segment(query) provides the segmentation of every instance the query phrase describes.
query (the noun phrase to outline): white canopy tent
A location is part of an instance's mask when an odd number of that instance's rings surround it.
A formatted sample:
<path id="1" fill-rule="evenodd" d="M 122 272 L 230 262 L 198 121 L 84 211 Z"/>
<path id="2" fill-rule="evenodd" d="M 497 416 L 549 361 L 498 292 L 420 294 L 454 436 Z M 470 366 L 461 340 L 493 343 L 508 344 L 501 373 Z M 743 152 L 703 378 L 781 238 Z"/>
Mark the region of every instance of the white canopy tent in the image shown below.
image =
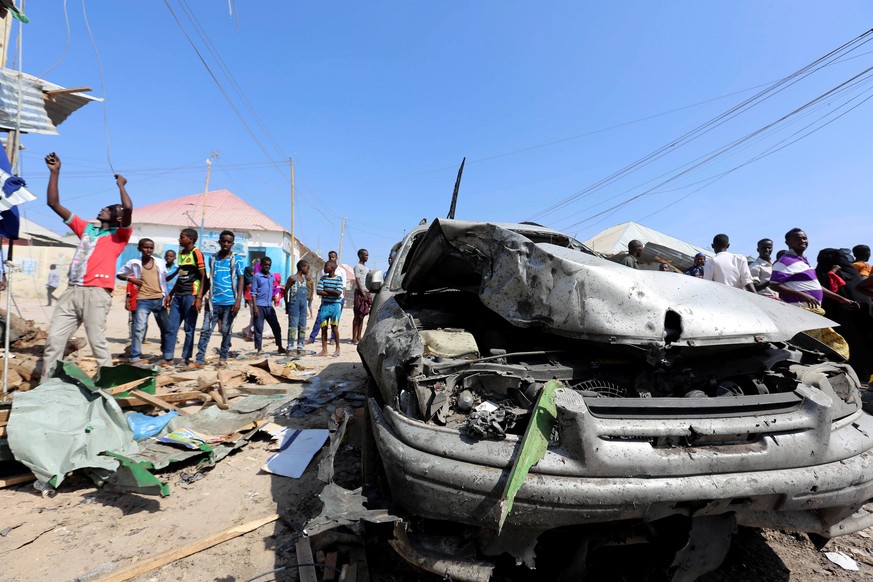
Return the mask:
<path id="1" fill-rule="evenodd" d="M 627 252 L 628 243 L 632 240 L 639 240 L 646 245 L 640 262 L 652 264 L 652 268 L 657 268 L 658 263 L 666 262 L 682 270 L 686 269 L 692 265 L 694 256 L 698 253 L 703 253 L 709 258 L 714 256 L 712 251 L 692 244 L 672 236 L 634 222 L 626 222 L 607 229 L 583 242 L 586 246 L 607 256 L 612 256 Z"/>

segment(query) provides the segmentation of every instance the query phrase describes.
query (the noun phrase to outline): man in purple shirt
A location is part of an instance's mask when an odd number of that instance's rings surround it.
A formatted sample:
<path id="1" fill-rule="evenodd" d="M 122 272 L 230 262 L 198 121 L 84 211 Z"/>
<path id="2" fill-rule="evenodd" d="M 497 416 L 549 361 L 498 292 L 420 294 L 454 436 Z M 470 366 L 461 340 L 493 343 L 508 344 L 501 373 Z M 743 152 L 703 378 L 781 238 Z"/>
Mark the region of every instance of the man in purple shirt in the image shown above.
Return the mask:
<path id="1" fill-rule="evenodd" d="M 779 293 L 781 299 L 788 303 L 799 304 L 811 308 L 819 308 L 823 297 L 827 297 L 847 306 L 851 309 L 858 309 L 858 303 L 821 287 L 815 271 L 810 265 L 804 253 L 808 246 L 808 239 L 806 233 L 799 228 L 795 228 L 786 233 L 785 241 L 790 250 L 786 253 L 773 264 L 773 271 L 770 281 L 770 287 Z"/>
<path id="2" fill-rule="evenodd" d="M 859 309 L 858 303 L 823 288 L 819 283 L 815 270 L 811 267 L 803 253 L 808 247 L 808 236 L 799 228 L 795 228 L 786 233 L 785 242 L 790 249 L 774 263 L 769 286 L 778 293 L 783 301 L 794 304 L 820 315 L 826 315 L 820 304 L 824 296 L 828 297 L 853 309 Z M 828 346 L 847 360 L 849 359 L 849 347 L 844 338 L 831 328 L 823 328 L 803 332 Z"/>
<path id="3" fill-rule="evenodd" d="M 265 319 L 269 324 L 278 346 L 278 354 L 286 353 L 281 336 L 281 329 L 272 303 L 273 289 L 273 276 L 269 271 L 271 267 L 271 258 L 265 257 L 260 262 L 261 268 L 260 272 L 254 274 L 251 289 L 255 317 L 254 328 L 254 340 L 256 351 L 260 354 L 262 350 L 262 343 L 264 324 Z"/>

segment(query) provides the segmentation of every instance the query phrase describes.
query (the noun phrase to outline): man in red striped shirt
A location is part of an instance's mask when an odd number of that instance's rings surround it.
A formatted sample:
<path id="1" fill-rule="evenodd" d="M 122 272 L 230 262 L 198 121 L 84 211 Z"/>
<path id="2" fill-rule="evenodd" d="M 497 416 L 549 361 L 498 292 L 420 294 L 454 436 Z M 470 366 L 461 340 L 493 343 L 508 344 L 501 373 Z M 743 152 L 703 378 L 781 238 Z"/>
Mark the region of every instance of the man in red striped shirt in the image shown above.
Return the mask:
<path id="1" fill-rule="evenodd" d="M 127 181 L 121 174 L 115 176 L 120 195 L 121 204 L 110 205 L 101 209 L 97 216 L 98 225 L 92 224 L 75 215 L 60 203 L 58 185 L 61 161 L 54 152 L 44 158 L 50 172 L 47 194 L 47 204 L 59 216 L 81 240 L 70 264 L 67 288 L 59 299 L 52 316 L 49 333 L 43 356 L 43 379 L 51 378 L 58 360 L 62 359 L 67 342 L 82 324 L 98 366 L 112 366 L 112 360 L 106 337 L 106 321 L 111 305 L 111 293 L 114 288 L 117 259 L 127 244 L 132 232 L 132 202 L 125 188 Z"/>

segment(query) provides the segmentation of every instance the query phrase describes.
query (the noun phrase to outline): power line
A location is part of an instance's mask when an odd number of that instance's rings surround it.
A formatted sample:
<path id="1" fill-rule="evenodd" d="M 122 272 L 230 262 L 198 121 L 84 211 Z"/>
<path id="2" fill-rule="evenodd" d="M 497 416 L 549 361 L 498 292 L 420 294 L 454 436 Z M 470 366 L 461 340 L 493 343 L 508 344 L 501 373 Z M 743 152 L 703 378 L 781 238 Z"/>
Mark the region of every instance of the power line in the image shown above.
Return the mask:
<path id="1" fill-rule="evenodd" d="M 870 95 L 836 117 L 800 136 L 790 140 L 786 139 L 771 147 L 754 157 L 744 162 L 705 181 L 704 185 L 683 196 L 671 203 L 647 215 L 639 220 L 644 220 L 661 212 L 666 209 L 675 205 L 702 190 L 715 182 L 744 167 L 780 151 L 820 130 L 841 118 L 873 98 L 873 95 Z M 814 125 L 815 122 L 804 127 L 804 130 Z M 790 137 L 797 136 L 802 130 L 791 135 Z M 851 102 L 847 102 L 839 106 L 839 108 L 843 107 Z M 864 93 L 869 93 L 869 90 Z"/>
<path id="2" fill-rule="evenodd" d="M 271 155 L 245 119 L 216 75 L 211 68 L 175 13 L 170 5 L 168 0 L 164 0 L 165 5 L 179 28 L 225 99 L 228 103 L 235 114 L 246 130 L 258 146 L 268 159 L 272 160 Z M 274 163 L 273 165 L 286 181 L 290 178 L 285 174 L 281 166 Z"/>
<path id="3" fill-rule="evenodd" d="M 700 169 L 714 160 L 713 150 L 677 167 L 616 194 L 573 212 L 562 216 L 561 220 L 566 220 L 608 203 L 647 185 L 655 182 L 687 168 L 689 173 Z M 803 106 L 798 110 L 796 114 L 789 117 L 798 119 L 789 121 L 784 120 L 776 123 L 785 127 L 789 127 L 804 117 L 820 109 L 830 107 L 829 103 L 823 99 L 816 104 Z M 752 135 L 741 143 L 739 140 L 725 146 L 725 154 L 729 151 L 735 150 L 739 151 L 767 137 L 767 131 L 763 131 L 758 135 Z M 856 82 L 848 81 L 845 86 L 839 86 L 833 90 L 833 95 L 838 95 L 869 83 L 872 79 L 868 78 Z M 694 185 L 697 183 L 677 188 L 678 191 Z M 572 223 L 573 227 L 581 223 L 585 220 Z M 656 194 L 662 192 L 646 192 Z M 659 188 L 660 184 L 653 187 Z M 604 212 L 610 212 L 611 208 Z"/>
<path id="4" fill-rule="evenodd" d="M 657 189 L 676 180 L 681 177 L 723 155 L 730 150 L 771 129 L 777 125 L 833 95 L 854 84 L 858 85 L 868 82 L 871 78 L 863 79 L 872 71 L 873 67 L 869 67 L 856 75 L 798 107 L 774 121 L 704 156 L 703 160 L 677 173 L 669 178 L 646 190 L 622 201 L 602 211 L 569 225 L 567 229 L 575 227 L 612 213 L 638 199 L 655 193 Z M 807 133 L 774 151 L 779 151 L 814 132 Z M 816 121 L 830 117 L 837 110 L 833 110 Z M 821 126 L 822 128 L 846 114 L 844 113 Z M 850 109 L 850 112 L 868 100 L 864 99 L 861 103 Z M 760 156 L 752 159 L 749 164 L 766 156 Z M 748 164 L 741 164 L 738 168 Z"/>
<path id="5" fill-rule="evenodd" d="M 186 0 L 178 0 L 184 12 L 193 26 L 195 31 L 217 63 L 220 69 L 230 82 L 231 86 L 237 94 L 252 117 L 265 135 L 270 143 L 275 149 L 277 154 L 281 157 L 283 150 L 271 132 L 249 100 L 230 69 L 227 65 L 204 28 Z"/>
<path id="6" fill-rule="evenodd" d="M 111 145 L 108 118 L 108 108 L 104 77 L 103 73 L 102 60 L 91 30 L 87 16 L 85 0 L 82 0 L 82 9 L 83 17 L 86 28 L 96 59 L 98 67 L 98 71 L 101 87 L 103 115 L 107 161 L 112 174 L 116 174 L 111 159 Z"/>
<path id="7" fill-rule="evenodd" d="M 870 36 L 873 30 L 869 30 L 864 33 L 769 86 L 762 91 L 732 107 L 721 114 L 663 145 L 651 153 L 589 186 L 535 214 L 530 220 L 536 220 L 560 210 L 578 199 L 586 196 L 648 165 L 692 141 L 712 131 L 726 122 L 755 107 L 823 68 L 832 64 L 838 59 L 850 53 L 871 40 Z"/>

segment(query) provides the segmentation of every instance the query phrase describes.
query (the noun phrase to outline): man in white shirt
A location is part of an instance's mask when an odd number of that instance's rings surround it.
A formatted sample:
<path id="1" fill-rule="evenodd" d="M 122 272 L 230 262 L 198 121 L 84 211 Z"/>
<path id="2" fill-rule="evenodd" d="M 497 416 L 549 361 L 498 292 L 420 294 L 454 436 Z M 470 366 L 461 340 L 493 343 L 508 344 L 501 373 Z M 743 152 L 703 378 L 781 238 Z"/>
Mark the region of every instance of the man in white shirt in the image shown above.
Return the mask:
<path id="1" fill-rule="evenodd" d="M 779 294 L 770 288 L 770 281 L 773 269 L 771 257 L 773 246 L 773 240 L 765 238 L 760 240 L 757 244 L 758 258 L 748 266 L 753 279 L 753 284 L 758 294 L 775 299 L 779 299 Z"/>
<path id="2" fill-rule="evenodd" d="M 730 247 L 729 238 L 726 234 L 717 234 L 713 240 L 712 247 L 716 254 L 713 260 L 705 262 L 703 279 L 717 282 L 756 293 L 747 260 L 744 256 L 726 251 Z"/>
<path id="3" fill-rule="evenodd" d="M 356 344 L 360 341 L 363 331 L 363 325 L 364 319 L 369 313 L 372 302 L 372 298 L 366 287 L 366 280 L 369 269 L 365 266 L 369 256 L 367 249 L 360 249 L 358 252 L 359 263 L 354 267 L 354 298 L 353 315 L 352 338 L 352 344 Z"/>

